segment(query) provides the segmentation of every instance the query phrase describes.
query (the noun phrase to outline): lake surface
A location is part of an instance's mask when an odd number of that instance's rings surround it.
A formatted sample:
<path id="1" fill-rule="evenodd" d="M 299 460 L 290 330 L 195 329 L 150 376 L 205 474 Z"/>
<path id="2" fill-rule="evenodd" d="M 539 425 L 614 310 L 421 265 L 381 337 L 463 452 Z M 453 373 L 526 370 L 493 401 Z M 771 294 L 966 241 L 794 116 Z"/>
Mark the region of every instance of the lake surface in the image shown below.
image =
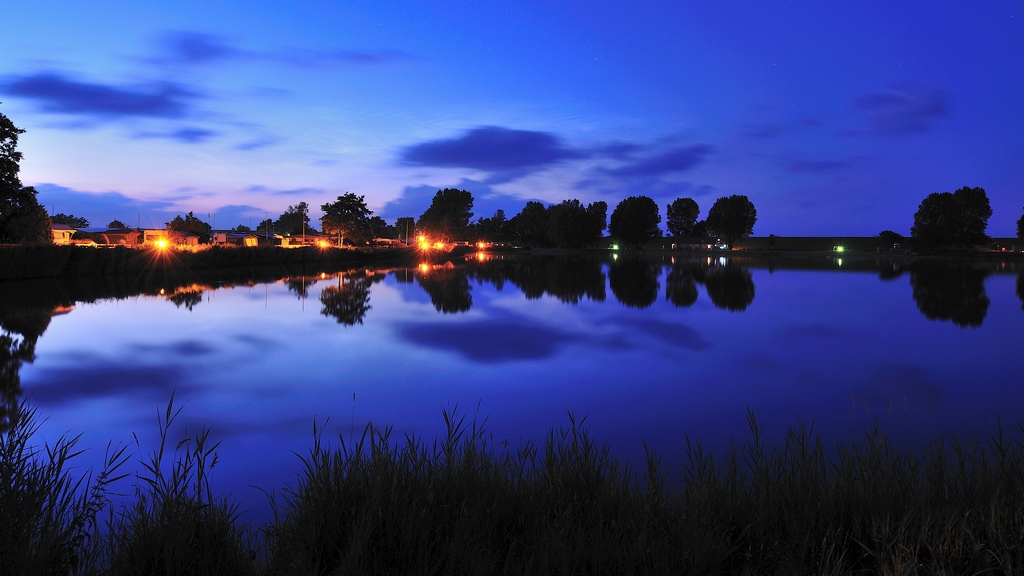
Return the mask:
<path id="1" fill-rule="evenodd" d="M 755 260 L 735 256 L 679 255 L 647 258 L 475 256 L 457 264 L 296 274 L 268 282 L 187 278 L 161 285 L 139 280 L 77 279 L 70 283 L 0 284 L 4 401 L 9 405 L 26 396 L 44 419 L 39 436 L 51 441 L 64 432 L 83 433 L 84 465 L 99 461 L 108 442 L 132 444 L 136 435 L 144 453 L 156 446 L 157 418 L 172 397 L 183 408 L 174 439 L 208 426 L 221 443 L 214 484 L 263 519 L 267 509 L 265 494 L 292 484 L 317 422 L 336 435 L 359 434 L 367 423 L 392 426 L 394 439 L 413 434 L 430 439 L 444 431 L 443 410 L 454 410 L 483 422 L 495 439 L 542 441 L 550 429 L 569 426 L 571 414 L 622 459 L 640 461 L 645 441 L 671 466 L 684 456 L 687 434 L 718 450 L 746 433 L 748 409 L 755 413 L 771 441 L 799 421 L 810 423 L 830 441 L 856 439 L 875 422 L 908 449 L 944 433 L 986 434 L 997 417 L 1014 427 L 1024 420 L 1024 265 L 1019 261 L 992 260 L 948 266 L 924 262 L 826 258 Z"/>

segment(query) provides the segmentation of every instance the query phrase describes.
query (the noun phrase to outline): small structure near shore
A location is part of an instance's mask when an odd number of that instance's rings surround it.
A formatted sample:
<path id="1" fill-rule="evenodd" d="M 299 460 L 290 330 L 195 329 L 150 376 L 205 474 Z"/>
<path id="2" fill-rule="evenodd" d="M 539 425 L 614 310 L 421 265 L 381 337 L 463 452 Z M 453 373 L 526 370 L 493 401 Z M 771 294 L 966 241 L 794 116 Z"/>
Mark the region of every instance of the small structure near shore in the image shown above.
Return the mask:
<path id="1" fill-rule="evenodd" d="M 70 245 L 72 236 L 75 234 L 76 230 L 70 226 L 60 223 L 54 223 L 50 225 L 54 244 L 57 245 Z"/>

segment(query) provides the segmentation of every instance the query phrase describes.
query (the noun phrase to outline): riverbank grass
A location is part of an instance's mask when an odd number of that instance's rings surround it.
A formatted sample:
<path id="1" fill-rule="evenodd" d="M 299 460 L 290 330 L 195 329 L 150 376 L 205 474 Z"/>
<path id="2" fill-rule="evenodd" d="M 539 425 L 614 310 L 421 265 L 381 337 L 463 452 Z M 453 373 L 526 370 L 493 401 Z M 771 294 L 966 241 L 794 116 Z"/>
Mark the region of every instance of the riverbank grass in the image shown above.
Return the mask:
<path id="1" fill-rule="evenodd" d="M 516 446 L 493 439 L 482 425 L 446 411 L 447 436 L 430 442 L 415 437 L 393 438 L 391 428 L 368 425 L 358 438 L 326 438 L 323 426 L 315 426 L 310 450 L 299 458 L 296 485 L 271 494 L 276 519 L 256 529 L 241 522 L 237 506 L 213 494 L 208 481 L 218 450 L 206 431 L 173 445 L 167 432 L 177 412 L 169 405 L 160 420 L 161 444 L 143 460 L 129 503 L 113 505 L 105 496 L 123 463 L 123 451 L 112 450 L 109 466 L 92 481 L 69 481 L 67 463 L 75 452 L 39 451 L 30 444 L 32 411 L 3 435 L 4 467 L 0 468 L 4 517 L 24 519 L 0 535 L 0 550 L 37 550 L 24 573 L 125 574 L 135 573 L 232 574 L 1012 574 L 1024 571 L 1024 448 L 1019 425 L 1012 435 L 997 423 L 987 437 L 940 437 L 916 453 L 898 451 L 876 427 L 861 440 L 827 449 L 811 426 L 795 425 L 777 448 L 765 445 L 762 428 L 751 414 L 746 438 L 722 454 L 711 454 L 695 439 L 682 439 L 681 465 L 667 466 L 652 452 L 638 470 L 620 463 L 571 416 L 568 427 L 552 431 L 543 442 Z M 78 503 L 46 521 L 47 501 Z M 108 510 L 106 523 L 95 522 L 100 509 Z"/>

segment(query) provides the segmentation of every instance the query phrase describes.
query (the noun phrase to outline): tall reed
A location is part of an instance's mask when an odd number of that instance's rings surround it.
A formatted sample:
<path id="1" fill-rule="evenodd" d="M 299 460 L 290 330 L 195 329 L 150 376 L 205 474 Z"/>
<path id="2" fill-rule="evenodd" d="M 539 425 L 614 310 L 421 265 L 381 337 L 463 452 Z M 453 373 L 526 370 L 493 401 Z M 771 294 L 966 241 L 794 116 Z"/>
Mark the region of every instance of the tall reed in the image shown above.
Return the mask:
<path id="1" fill-rule="evenodd" d="M 898 451 L 876 426 L 861 439 L 828 449 L 812 425 L 795 425 L 776 447 L 766 444 L 764 427 L 750 413 L 748 433 L 726 451 L 712 454 L 697 439 L 685 438 L 681 466 L 663 466 L 661 457 L 650 451 L 639 469 L 619 463 L 570 413 L 569 426 L 553 431 L 541 443 L 512 444 L 494 439 L 477 420 L 445 410 L 446 435 L 428 443 L 412 435 L 393 439 L 392 428 L 367 425 L 360 436 L 327 440 L 324 425 L 314 425 L 312 446 L 302 458 L 296 485 L 270 494 L 276 519 L 257 532 L 241 521 L 237 505 L 213 493 L 209 479 L 218 450 L 206 429 L 175 444 L 169 431 L 180 410 L 173 408 L 173 399 L 159 416 L 160 442 L 141 462 L 133 499 L 112 505 L 106 494 L 124 460 L 124 449 L 108 449 L 107 464 L 95 480 L 73 480 L 67 472 L 77 438 L 61 439 L 50 449 L 32 447 L 34 411 L 26 410 L 0 444 L 0 514 L 0 573 L 10 565 L 16 574 L 969 574 L 1024 574 L 1024 427 L 1008 431 L 997 421 L 988 436 L 940 437 L 917 452 Z M 109 518 L 99 531 L 97 515 L 109 509 Z"/>
<path id="2" fill-rule="evenodd" d="M 128 458 L 123 447 L 117 449 L 108 444 L 103 467 L 94 478 L 88 474 L 75 478 L 72 474 L 75 459 L 83 453 L 76 448 L 81 436 L 61 436 L 53 444 L 37 445 L 32 443 L 38 427 L 35 410 L 22 401 L 10 427 L 0 433 L 0 572 L 19 575 L 83 573 L 96 562 L 99 546 L 97 535 L 99 513 L 109 505 L 109 490 L 111 485 L 127 475 L 116 475 Z"/>
<path id="3" fill-rule="evenodd" d="M 169 443 L 170 428 L 182 409 L 173 407 L 173 394 L 163 414 L 158 414 L 159 443 L 146 460 L 141 461 L 142 471 L 136 475 L 134 501 L 112 514 L 103 544 L 101 562 L 102 573 L 109 576 L 162 574 L 185 575 L 247 575 L 256 573 L 257 543 L 248 526 L 241 521 L 237 506 L 224 497 L 215 496 L 211 488 L 209 473 L 216 465 L 218 443 L 211 443 L 207 428 L 174 444 Z"/>

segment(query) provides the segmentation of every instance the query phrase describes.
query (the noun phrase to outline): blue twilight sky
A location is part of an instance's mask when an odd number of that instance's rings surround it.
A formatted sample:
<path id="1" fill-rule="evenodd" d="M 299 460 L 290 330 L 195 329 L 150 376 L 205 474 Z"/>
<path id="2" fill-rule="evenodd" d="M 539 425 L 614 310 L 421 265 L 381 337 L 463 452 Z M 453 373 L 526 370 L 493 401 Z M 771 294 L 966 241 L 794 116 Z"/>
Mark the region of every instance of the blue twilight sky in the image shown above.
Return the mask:
<path id="1" fill-rule="evenodd" d="M 117 218 L 132 225 L 161 226 L 174 215 L 192 211 L 222 228 L 276 217 L 290 205 L 306 201 L 317 219 L 320 205 L 348 191 L 364 195 L 370 208 L 387 220 L 421 214 L 438 188 L 459 187 L 473 192 L 477 218 L 502 208 L 511 217 L 528 201 L 605 200 L 611 209 L 627 195 L 649 195 L 662 207 L 677 197 L 693 197 L 703 216 L 717 197 L 744 193 L 759 209 L 755 235 L 871 235 L 888 228 L 907 235 L 919 202 L 929 193 L 967 186 L 985 187 L 993 208 L 988 234 L 1011 237 L 1024 204 L 1024 1 L 946 2 L 603 2 L 362 2 L 137 2 L 20 0 L 4 5 L 5 31 L 0 40 L 0 110 L 28 132 L 21 139 L 23 182 L 35 186 L 46 209 L 88 217 L 95 226 Z"/>

